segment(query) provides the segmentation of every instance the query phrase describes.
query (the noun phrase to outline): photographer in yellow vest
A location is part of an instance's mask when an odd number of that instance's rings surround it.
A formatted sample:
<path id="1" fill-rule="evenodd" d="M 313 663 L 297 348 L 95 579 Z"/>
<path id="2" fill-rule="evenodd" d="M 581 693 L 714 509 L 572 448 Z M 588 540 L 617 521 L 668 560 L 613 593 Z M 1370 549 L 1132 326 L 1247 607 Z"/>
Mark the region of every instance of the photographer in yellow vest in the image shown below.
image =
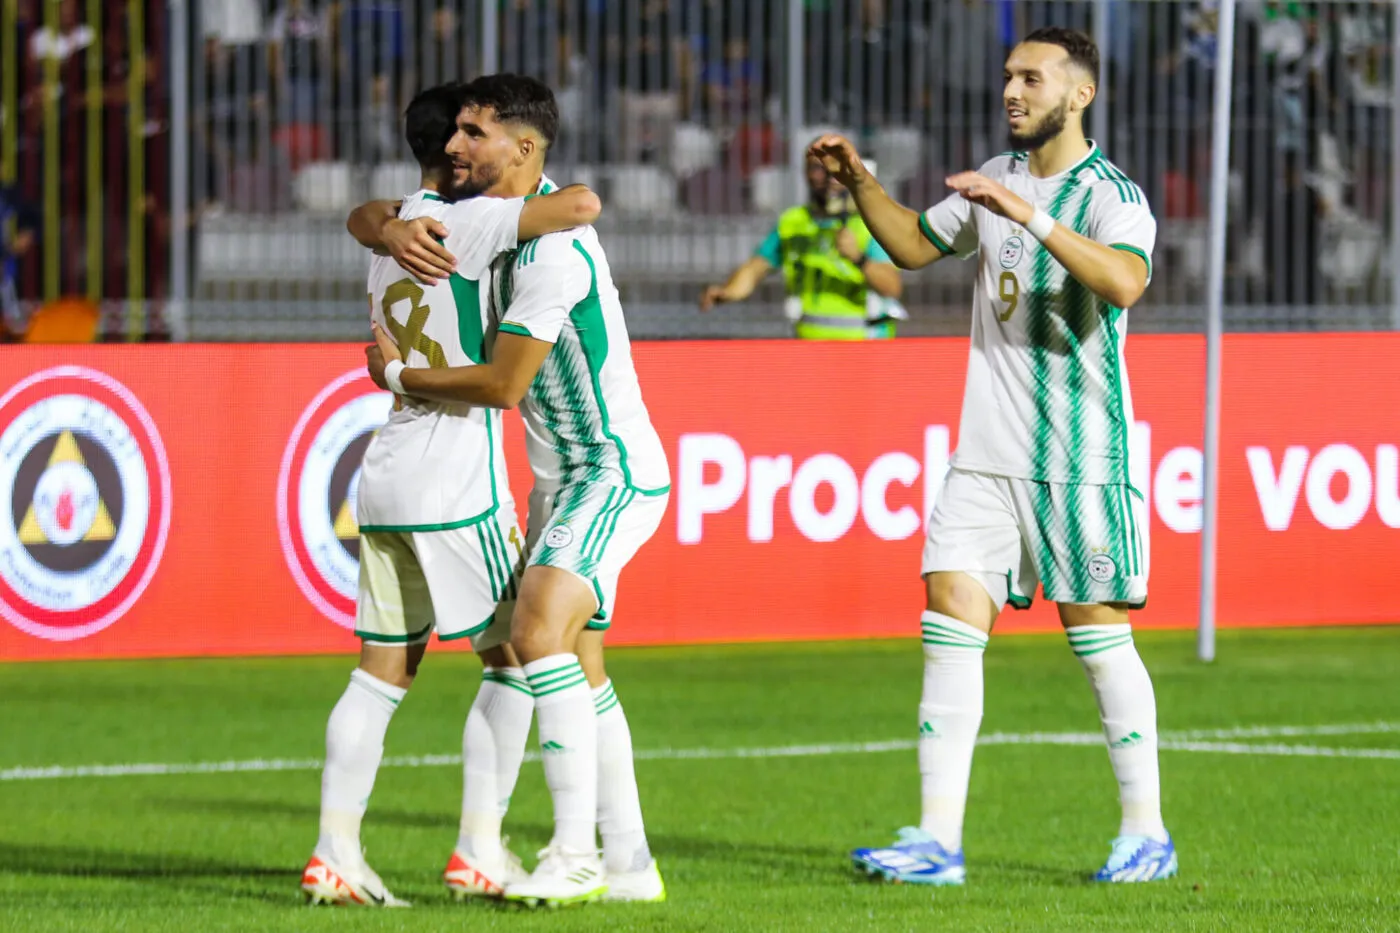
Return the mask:
<path id="1" fill-rule="evenodd" d="M 830 176 L 818 160 L 807 161 L 806 174 L 810 195 L 808 203 L 786 210 L 753 256 L 734 272 L 725 284 L 708 286 L 700 296 L 700 309 L 707 312 L 714 304 L 744 301 L 775 267 L 784 270 L 788 316 L 795 320 L 796 336 L 802 339 L 833 340 L 885 339 L 894 337 L 896 321 L 906 316 L 898 302 L 902 289 L 900 273 L 882 247 L 875 240 L 854 208 L 849 192 Z"/>

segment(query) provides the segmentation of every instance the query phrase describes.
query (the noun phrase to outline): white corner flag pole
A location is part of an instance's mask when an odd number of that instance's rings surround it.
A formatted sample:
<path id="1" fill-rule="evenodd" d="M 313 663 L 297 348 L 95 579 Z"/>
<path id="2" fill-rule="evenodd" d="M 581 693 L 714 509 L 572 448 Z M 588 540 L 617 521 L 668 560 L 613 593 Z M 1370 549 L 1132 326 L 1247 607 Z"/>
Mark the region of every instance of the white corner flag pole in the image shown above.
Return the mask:
<path id="1" fill-rule="evenodd" d="M 1197 650 L 1199 659 L 1208 662 L 1214 660 L 1216 644 L 1216 582 L 1217 570 L 1221 392 L 1221 362 L 1228 194 L 1233 52 L 1236 0 L 1221 0 L 1218 21 L 1213 117 L 1209 228 L 1209 263 L 1207 288 L 1206 365 L 1203 497 L 1199 620 Z"/>

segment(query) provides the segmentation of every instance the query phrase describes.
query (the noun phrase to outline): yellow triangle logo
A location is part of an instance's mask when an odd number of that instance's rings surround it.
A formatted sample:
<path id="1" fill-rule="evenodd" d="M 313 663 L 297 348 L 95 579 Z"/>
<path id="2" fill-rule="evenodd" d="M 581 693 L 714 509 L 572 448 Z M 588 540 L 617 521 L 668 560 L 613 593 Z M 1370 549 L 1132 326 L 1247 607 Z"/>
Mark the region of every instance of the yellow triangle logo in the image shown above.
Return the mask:
<path id="1" fill-rule="evenodd" d="M 104 501 L 99 500 L 98 510 L 88 531 L 83 537 L 82 541 L 104 541 L 111 540 L 115 537 L 116 531 L 113 523 Z"/>
<path id="2" fill-rule="evenodd" d="M 85 462 L 71 431 L 64 430 L 60 435 L 54 450 L 48 462 L 49 467 L 62 462 L 74 462 L 85 466 Z"/>
<path id="3" fill-rule="evenodd" d="M 343 502 L 335 520 L 333 528 L 334 532 L 340 540 L 358 537 L 359 533 L 358 524 L 350 508 L 350 503 L 348 499 Z"/>
<path id="4" fill-rule="evenodd" d="M 64 430 L 60 435 L 48 462 L 49 468 L 59 463 L 70 462 L 85 466 L 85 461 L 71 431 Z M 90 527 L 84 536 L 82 541 L 107 541 L 115 538 L 116 530 L 105 502 L 99 500 L 98 509 Z M 50 543 L 37 519 L 35 507 L 32 503 L 27 510 L 18 532 L 19 541 L 24 545 L 38 545 Z"/>
<path id="5" fill-rule="evenodd" d="M 35 545 L 48 543 L 48 540 L 37 520 L 37 516 L 33 505 L 31 504 L 26 512 L 19 531 L 19 539 L 22 545 Z"/>

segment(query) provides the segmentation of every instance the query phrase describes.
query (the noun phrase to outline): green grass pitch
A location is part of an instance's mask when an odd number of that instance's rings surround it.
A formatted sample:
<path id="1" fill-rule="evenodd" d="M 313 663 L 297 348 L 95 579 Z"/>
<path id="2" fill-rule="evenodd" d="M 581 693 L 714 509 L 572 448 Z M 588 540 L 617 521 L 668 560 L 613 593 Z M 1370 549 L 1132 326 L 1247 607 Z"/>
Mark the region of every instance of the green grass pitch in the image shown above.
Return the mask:
<path id="1" fill-rule="evenodd" d="M 461 775 L 457 765 L 395 766 L 381 771 L 363 834 L 369 858 L 412 911 L 315 910 L 300 904 L 298 875 L 316 836 L 319 774 L 310 763 L 289 771 L 18 778 L 14 769 L 43 766 L 320 758 L 326 716 L 347 681 L 349 658 L 64 663 L 0 666 L 0 931 L 548 931 L 1397 930 L 1400 918 L 1400 628 L 1225 633 L 1215 665 L 1196 663 L 1191 633 L 1141 634 L 1137 641 L 1155 681 L 1166 749 L 1161 753 L 1165 814 L 1179 846 L 1182 874 L 1169 882 L 1117 887 L 1090 883 L 1117 825 L 1116 789 L 1102 742 L 1054 745 L 1043 733 L 1096 733 L 1097 713 L 1082 672 L 1060 636 L 995 637 L 988 653 L 985 735 L 1003 738 L 977 751 L 966 830 L 969 885 L 957 891 L 885 885 L 857 878 L 847 866 L 849 847 L 886 842 L 895 828 L 917 820 L 918 792 L 914 737 L 922 655 L 912 641 L 618 650 L 609 665 L 640 751 L 658 753 L 637 765 L 650 836 L 671 893 L 665 905 L 605 905 L 548 913 L 453 903 L 437 880 L 456 834 Z M 479 674 L 473 657 L 432 655 L 389 729 L 388 756 L 453 755 Z M 549 805 L 538 763 L 527 763 L 506 827 L 526 860 L 548 839 Z M 906 740 L 895 750 L 851 750 L 850 743 Z M 666 750 L 715 749 L 712 758 L 668 756 Z M 768 756 L 724 757 L 735 748 L 769 749 Z M 806 756 L 770 753 L 810 745 Z"/>

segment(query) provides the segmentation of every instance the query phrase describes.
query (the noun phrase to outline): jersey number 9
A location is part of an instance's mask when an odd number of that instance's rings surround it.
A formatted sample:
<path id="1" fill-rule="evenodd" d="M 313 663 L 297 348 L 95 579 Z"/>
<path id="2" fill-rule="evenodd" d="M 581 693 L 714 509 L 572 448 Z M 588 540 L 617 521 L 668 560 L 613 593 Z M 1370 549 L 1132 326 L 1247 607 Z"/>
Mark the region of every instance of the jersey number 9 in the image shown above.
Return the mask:
<path id="1" fill-rule="evenodd" d="M 1003 323 L 1009 321 L 1016 311 L 1019 304 L 1020 286 L 1016 276 L 1010 269 L 1002 272 L 1000 279 L 1000 297 L 1007 305 L 1005 311 L 998 315 L 999 321 Z"/>

